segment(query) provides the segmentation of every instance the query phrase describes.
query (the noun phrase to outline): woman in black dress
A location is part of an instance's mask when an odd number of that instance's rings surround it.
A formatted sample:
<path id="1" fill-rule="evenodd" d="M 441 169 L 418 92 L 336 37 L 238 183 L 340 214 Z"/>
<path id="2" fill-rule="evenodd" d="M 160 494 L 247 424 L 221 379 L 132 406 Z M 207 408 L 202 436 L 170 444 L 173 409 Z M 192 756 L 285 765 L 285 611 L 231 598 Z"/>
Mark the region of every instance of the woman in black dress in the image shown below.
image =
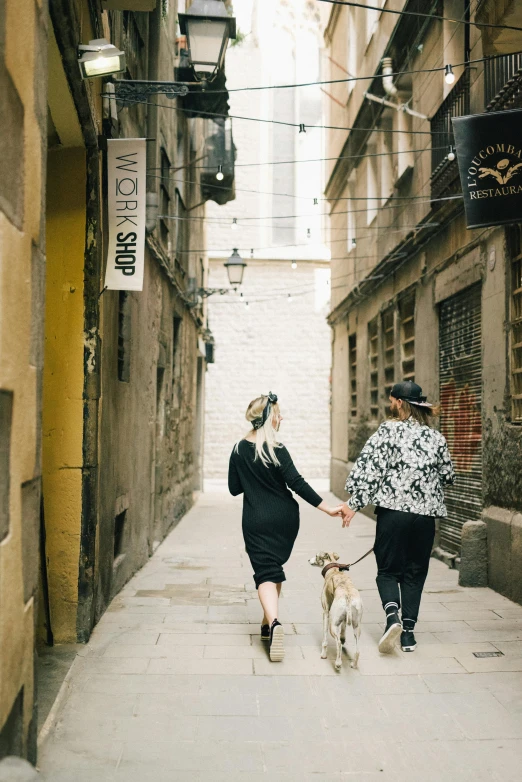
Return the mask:
<path id="1" fill-rule="evenodd" d="M 282 418 L 276 395 L 270 393 L 253 400 L 248 407 L 245 418 L 253 425 L 251 431 L 237 443 L 232 452 L 229 465 L 229 489 L 232 495 L 244 494 L 242 527 L 246 550 L 254 570 L 254 578 L 264 613 L 261 630 L 261 639 L 270 641 L 270 657 L 272 661 L 281 661 L 284 656 L 284 631 L 278 620 L 278 599 L 285 576 L 283 566 L 289 558 L 299 530 L 299 507 L 289 488 L 315 507 L 331 516 L 341 516 L 341 506 L 330 507 L 322 499 L 306 482 L 297 471 L 286 448 L 278 442 L 277 434 Z"/>

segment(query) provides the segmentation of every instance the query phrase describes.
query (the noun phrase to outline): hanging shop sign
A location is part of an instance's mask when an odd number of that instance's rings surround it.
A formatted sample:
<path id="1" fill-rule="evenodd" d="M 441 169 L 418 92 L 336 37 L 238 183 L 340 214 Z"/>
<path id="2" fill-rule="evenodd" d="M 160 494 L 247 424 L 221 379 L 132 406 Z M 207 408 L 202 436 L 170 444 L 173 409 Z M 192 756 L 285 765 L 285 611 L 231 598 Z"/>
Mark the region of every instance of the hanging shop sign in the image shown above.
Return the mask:
<path id="1" fill-rule="evenodd" d="M 466 217 L 468 228 L 486 227 L 522 221 L 522 136 L 520 130 L 522 123 L 522 110 L 506 111 L 452 118 L 460 176 L 463 192 Z"/>
<path id="2" fill-rule="evenodd" d="M 105 281 L 105 286 L 111 290 L 125 290 L 142 291 L 143 285 L 146 209 L 146 139 L 114 139 L 107 142 L 109 239 Z"/>

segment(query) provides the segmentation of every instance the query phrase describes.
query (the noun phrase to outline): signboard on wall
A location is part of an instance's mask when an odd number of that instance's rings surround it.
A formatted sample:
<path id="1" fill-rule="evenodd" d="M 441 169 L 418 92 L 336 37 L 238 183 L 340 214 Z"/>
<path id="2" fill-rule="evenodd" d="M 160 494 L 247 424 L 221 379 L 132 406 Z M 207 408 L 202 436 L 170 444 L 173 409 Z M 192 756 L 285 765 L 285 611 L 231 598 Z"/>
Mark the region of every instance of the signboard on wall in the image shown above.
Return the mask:
<path id="1" fill-rule="evenodd" d="M 108 177 L 108 217 L 109 235 L 105 282 L 105 287 L 111 290 L 124 290 L 141 291 L 143 286 L 146 209 L 146 139 L 112 139 L 107 141 L 108 149 L 107 157 Z"/>
<path id="2" fill-rule="evenodd" d="M 452 118 L 461 183 L 463 190 L 467 227 L 472 228 L 492 226 L 522 221 L 522 134 L 522 109 Z"/>

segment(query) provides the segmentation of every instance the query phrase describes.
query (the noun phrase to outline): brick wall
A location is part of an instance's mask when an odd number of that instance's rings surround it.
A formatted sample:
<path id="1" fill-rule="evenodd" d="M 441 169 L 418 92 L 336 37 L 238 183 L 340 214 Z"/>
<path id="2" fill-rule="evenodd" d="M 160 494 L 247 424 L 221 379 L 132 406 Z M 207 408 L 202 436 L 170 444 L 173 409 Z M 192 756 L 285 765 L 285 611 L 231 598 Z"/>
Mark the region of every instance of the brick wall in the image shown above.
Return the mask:
<path id="1" fill-rule="evenodd" d="M 205 455 L 205 478 L 224 478 L 227 474 L 229 456 L 234 443 L 249 430 L 244 415 L 249 402 L 260 394 L 271 390 L 279 396 L 283 418 L 281 438 L 290 451 L 299 470 L 309 479 L 328 477 L 330 453 L 329 382 L 331 358 L 330 331 L 325 319 L 328 308 L 328 265 L 320 262 L 300 262 L 294 271 L 289 261 L 250 261 L 246 270 L 243 291 L 245 300 L 249 300 L 248 309 L 243 302 L 236 303 L 240 296 L 213 297 L 209 301 L 209 322 L 216 341 L 215 364 L 208 367 L 206 394 Z M 210 286 L 226 285 L 226 275 L 221 260 L 210 263 Z M 288 291 L 293 293 L 292 303 L 288 303 Z"/>

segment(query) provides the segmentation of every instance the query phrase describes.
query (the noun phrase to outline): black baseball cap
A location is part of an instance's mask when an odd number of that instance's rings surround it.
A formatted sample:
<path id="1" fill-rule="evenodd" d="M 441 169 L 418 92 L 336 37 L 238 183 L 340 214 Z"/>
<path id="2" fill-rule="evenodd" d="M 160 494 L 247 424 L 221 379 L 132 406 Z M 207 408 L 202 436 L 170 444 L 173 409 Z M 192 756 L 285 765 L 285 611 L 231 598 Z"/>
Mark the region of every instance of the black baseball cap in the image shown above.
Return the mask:
<path id="1" fill-rule="evenodd" d="M 393 386 L 390 393 L 392 397 L 406 401 L 411 404 L 423 407 L 432 407 L 432 405 L 426 401 L 427 397 L 422 395 L 422 388 L 417 384 L 412 381 L 402 381 L 404 382 L 397 383 Z"/>

